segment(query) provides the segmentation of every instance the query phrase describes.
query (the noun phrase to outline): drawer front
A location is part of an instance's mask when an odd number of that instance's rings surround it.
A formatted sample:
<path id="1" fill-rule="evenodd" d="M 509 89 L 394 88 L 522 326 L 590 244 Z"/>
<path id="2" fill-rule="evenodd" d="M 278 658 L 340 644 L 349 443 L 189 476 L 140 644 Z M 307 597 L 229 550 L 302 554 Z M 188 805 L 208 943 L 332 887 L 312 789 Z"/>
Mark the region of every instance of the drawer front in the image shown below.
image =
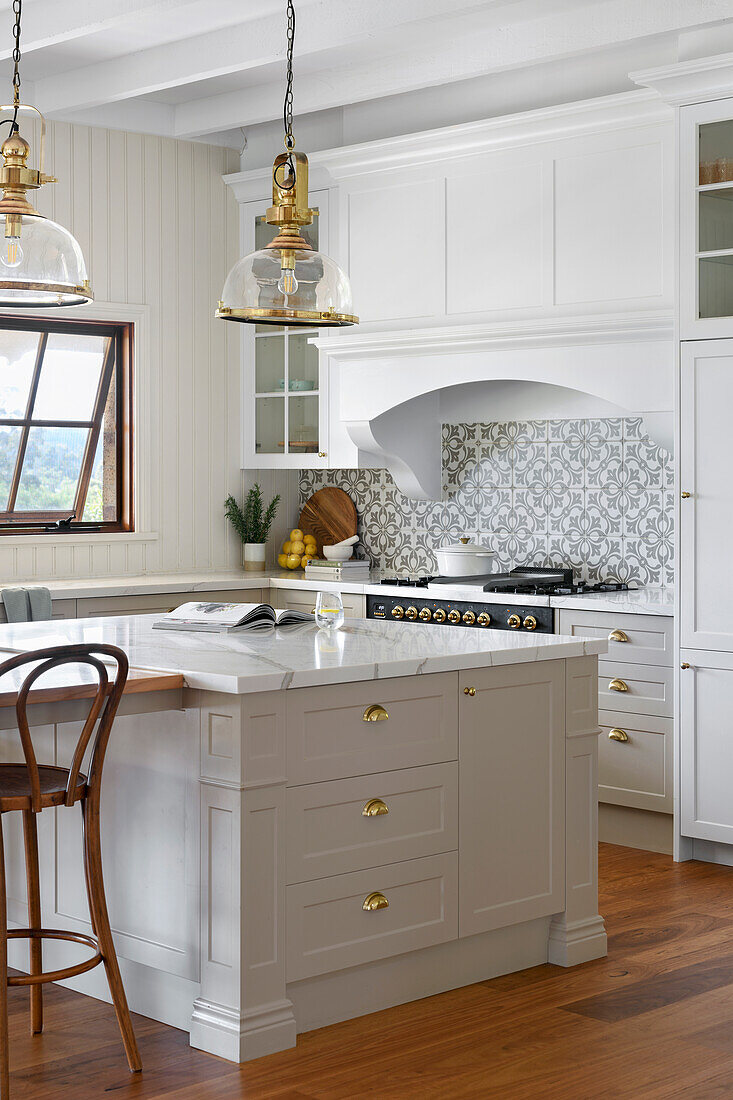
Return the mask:
<path id="1" fill-rule="evenodd" d="M 599 743 L 599 800 L 606 803 L 671 813 L 673 809 L 672 788 L 672 719 L 626 714 L 617 712 L 601 711 L 599 716 L 601 727 Z M 608 737 L 612 730 L 626 734 L 628 740 L 618 740 Z"/>
<path id="2" fill-rule="evenodd" d="M 668 666 L 673 665 L 673 617 L 605 613 L 601 612 L 568 610 L 561 609 L 558 618 L 558 632 L 565 635 L 609 639 L 608 659 L 628 663 L 654 664 Z M 626 637 L 627 641 L 615 641 L 608 636 L 615 632 L 619 632 Z"/>
<path id="3" fill-rule="evenodd" d="M 455 939 L 458 931 L 457 896 L 458 857 L 456 851 L 287 887 L 286 898 L 287 944 L 286 981 L 295 981 L 419 949 Z M 377 891 L 388 901 L 388 907 L 364 911 L 365 900 Z"/>
<path id="4" fill-rule="evenodd" d="M 310 612 L 314 611 L 317 594 L 317 590 L 301 589 L 286 589 L 273 587 L 270 591 L 270 601 L 275 607 L 288 608 Z M 346 618 L 365 618 L 365 595 L 358 593 L 352 593 L 340 592 Z"/>
<path id="5" fill-rule="evenodd" d="M 206 592 L 187 592 L 153 593 L 128 596 L 93 597 L 76 600 L 78 617 L 95 617 L 137 614 L 167 613 L 184 603 L 196 601 L 215 602 L 261 603 L 263 594 L 262 589 L 246 589 Z"/>
<path id="6" fill-rule="evenodd" d="M 290 788 L 287 793 L 288 879 L 290 884 L 455 850 L 458 844 L 458 765 L 454 762 Z"/>
<path id="7" fill-rule="evenodd" d="M 288 785 L 299 785 L 449 761 L 457 759 L 457 673 L 442 673 L 315 688 L 296 689 L 286 693 L 288 741 L 287 752 Z M 364 721 L 369 708 L 379 708 L 389 716 L 379 721 Z"/>
<path id="8" fill-rule="evenodd" d="M 599 705 L 601 709 L 622 711 L 638 714 L 656 715 L 665 717 L 673 714 L 673 669 L 656 665 L 629 664 L 603 660 L 598 665 Z M 617 690 L 625 685 L 628 690 Z"/>

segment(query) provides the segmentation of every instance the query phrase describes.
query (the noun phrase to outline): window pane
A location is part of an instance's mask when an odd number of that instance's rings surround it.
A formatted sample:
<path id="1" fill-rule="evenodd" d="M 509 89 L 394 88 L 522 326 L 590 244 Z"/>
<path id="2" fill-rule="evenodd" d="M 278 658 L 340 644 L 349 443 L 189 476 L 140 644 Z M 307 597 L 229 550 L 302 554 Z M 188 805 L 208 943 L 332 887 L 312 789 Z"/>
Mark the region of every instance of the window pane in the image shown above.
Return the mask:
<path id="1" fill-rule="evenodd" d="M 0 331 L 0 418 L 20 418 L 25 417 L 32 374 L 36 358 L 39 337 L 38 333 L 8 329 Z"/>
<path id="2" fill-rule="evenodd" d="M 44 428 L 35 427 L 30 429 L 27 449 L 23 464 L 15 510 L 23 512 L 34 511 L 72 511 L 88 432 L 85 428 Z"/>
<path id="3" fill-rule="evenodd" d="M 7 506 L 10 486 L 14 469 L 18 447 L 22 429 L 17 427 L 0 426 L 0 510 L 5 510 Z"/>
<path id="4" fill-rule="evenodd" d="M 50 420 L 91 420 L 104 354 L 109 338 L 68 333 L 51 333 L 48 339 L 33 414 L 33 419 Z"/>

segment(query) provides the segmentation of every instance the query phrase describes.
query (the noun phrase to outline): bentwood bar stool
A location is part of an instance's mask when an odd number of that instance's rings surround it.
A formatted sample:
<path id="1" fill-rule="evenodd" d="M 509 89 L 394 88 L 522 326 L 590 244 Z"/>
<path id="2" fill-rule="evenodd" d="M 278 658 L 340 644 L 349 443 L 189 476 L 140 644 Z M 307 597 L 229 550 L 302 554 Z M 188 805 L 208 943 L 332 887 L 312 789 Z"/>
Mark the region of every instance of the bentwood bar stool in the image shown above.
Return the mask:
<path id="1" fill-rule="evenodd" d="M 137 1073 L 142 1067 L 113 943 L 103 884 L 100 837 L 100 794 L 103 764 L 110 733 L 128 675 L 128 659 L 123 651 L 111 645 L 81 644 L 39 650 L 10 658 L 0 664 L 0 675 L 30 664 L 34 666 L 23 681 L 16 702 L 17 725 L 26 764 L 0 764 L 0 1100 L 9 1100 L 8 986 L 30 986 L 31 1033 L 39 1034 L 43 1027 L 42 984 L 76 976 L 104 964 L 130 1070 Z M 83 825 L 84 869 L 93 936 L 41 927 L 40 883 L 36 815 L 49 807 L 70 807 L 80 802 Z M 37 680 L 50 671 L 66 664 L 89 666 L 96 674 L 97 686 L 69 768 L 37 765 L 27 715 L 28 696 Z M 2 839 L 2 814 L 19 810 L 23 815 L 28 896 L 29 928 L 8 931 L 4 851 Z M 94 954 L 82 963 L 45 974 L 42 969 L 42 939 L 68 940 L 91 948 Z M 30 974 L 7 977 L 7 941 L 11 938 L 30 939 Z M 88 777 L 80 771 L 88 747 L 92 746 Z M 113 681 L 110 676 L 102 657 L 112 658 L 116 663 Z"/>

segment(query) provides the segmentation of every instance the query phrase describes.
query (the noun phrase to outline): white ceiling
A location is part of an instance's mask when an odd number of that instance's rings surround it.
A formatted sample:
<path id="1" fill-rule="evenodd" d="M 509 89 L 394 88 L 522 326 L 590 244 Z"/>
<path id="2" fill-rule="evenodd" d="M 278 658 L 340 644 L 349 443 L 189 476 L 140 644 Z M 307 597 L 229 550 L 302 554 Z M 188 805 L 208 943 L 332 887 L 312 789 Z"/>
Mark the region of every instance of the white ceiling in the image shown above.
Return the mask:
<path id="1" fill-rule="evenodd" d="M 23 0 L 23 95 L 49 117 L 174 136 L 241 144 L 241 130 L 279 119 L 282 107 L 286 19 L 285 0 Z M 677 55 L 682 37 L 733 33 L 733 0 L 296 0 L 295 115 L 303 115 L 500 73 L 635 48 L 643 41 Z M 10 98 L 12 0 L 0 0 L 0 86 Z"/>

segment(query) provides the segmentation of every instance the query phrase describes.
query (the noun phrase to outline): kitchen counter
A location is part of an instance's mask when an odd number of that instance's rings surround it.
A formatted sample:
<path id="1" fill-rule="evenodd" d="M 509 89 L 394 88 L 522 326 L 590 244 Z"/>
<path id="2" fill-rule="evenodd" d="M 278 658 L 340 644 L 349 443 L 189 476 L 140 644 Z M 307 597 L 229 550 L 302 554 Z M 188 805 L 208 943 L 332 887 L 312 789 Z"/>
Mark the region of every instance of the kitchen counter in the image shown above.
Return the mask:
<path id="1" fill-rule="evenodd" d="M 329 633 L 308 624 L 295 628 L 222 634 L 170 631 L 152 628 L 159 614 L 0 625 L 0 650 L 16 652 L 47 646 L 97 641 L 122 647 L 135 668 L 183 674 L 187 687 L 233 694 L 241 694 L 416 675 L 601 654 L 607 652 L 607 643 L 604 639 L 580 640 L 562 636 L 517 634 L 504 631 L 447 631 L 420 624 L 403 624 L 370 620 L 349 620 L 340 631 Z"/>

